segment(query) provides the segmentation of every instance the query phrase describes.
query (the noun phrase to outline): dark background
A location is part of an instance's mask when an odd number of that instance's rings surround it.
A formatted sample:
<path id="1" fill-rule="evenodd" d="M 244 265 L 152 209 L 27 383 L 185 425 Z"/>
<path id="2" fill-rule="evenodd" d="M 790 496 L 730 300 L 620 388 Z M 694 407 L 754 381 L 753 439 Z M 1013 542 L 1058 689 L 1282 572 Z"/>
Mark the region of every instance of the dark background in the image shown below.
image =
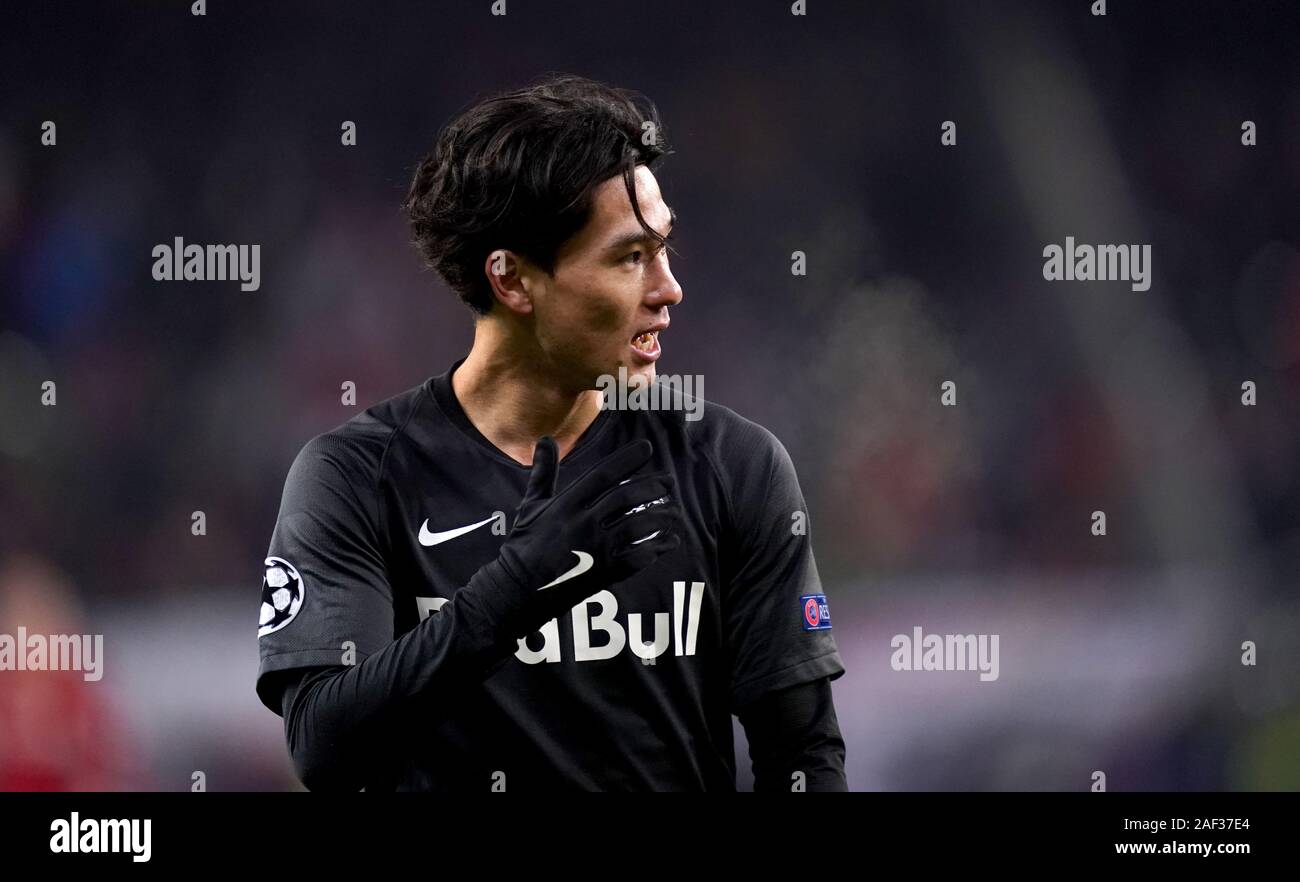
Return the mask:
<path id="1" fill-rule="evenodd" d="M 183 2 L 5 4 L 0 31 L 0 629 L 105 634 L 105 679 L 0 671 L 0 788 L 188 788 L 197 769 L 211 790 L 294 787 L 278 721 L 253 696 L 261 567 L 289 461 L 307 439 L 448 367 L 470 345 L 471 315 L 417 259 L 399 208 L 414 165 L 452 114 L 478 98 L 562 70 L 643 91 L 659 105 L 674 152 L 658 176 L 677 215 L 675 272 L 684 289 L 659 372 L 701 374 L 705 395 L 771 428 L 791 452 L 809 503 L 817 553 L 848 674 L 834 686 L 853 789 L 1086 789 L 1099 769 L 1112 789 L 1300 789 L 1300 607 L 1300 415 L 1300 10 L 1294 2 L 1119 2 L 1096 18 L 1088 2 L 808 2 L 808 16 L 792 17 L 789 2 L 523 2 L 414 3 L 210 3 L 200 18 Z M 192 243 L 260 243 L 262 288 L 247 294 L 234 282 L 154 282 L 151 249 L 178 236 Z M 1084 243 L 1150 243 L 1153 284 L 1044 282 L 1042 248 L 1069 235 Z M 1000 634 L 1001 674 L 894 672 L 889 640 L 919 625 L 928 633 Z M 957 122 L 957 146 L 940 146 L 942 121 Z M 42 121 L 57 123 L 57 147 L 40 145 Z M 807 252 L 808 275 L 790 274 L 792 251 Z M 357 123 L 357 146 L 340 145 L 342 121 Z M 1258 146 L 1241 145 L 1242 121 L 1257 123 Z M 355 382 L 359 407 L 340 404 L 342 382 Z M 957 383 L 957 406 L 939 404 L 944 380 Z M 57 405 L 41 406 L 43 381 L 57 382 Z M 1107 536 L 1091 533 L 1093 510 L 1107 512 Z M 191 535 L 191 512 L 206 513 L 207 535 Z M 1241 664 L 1244 640 L 1256 641 L 1258 665 Z M 1255 407 L 1240 402 L 1245 380 L 1259 389 Z"/>

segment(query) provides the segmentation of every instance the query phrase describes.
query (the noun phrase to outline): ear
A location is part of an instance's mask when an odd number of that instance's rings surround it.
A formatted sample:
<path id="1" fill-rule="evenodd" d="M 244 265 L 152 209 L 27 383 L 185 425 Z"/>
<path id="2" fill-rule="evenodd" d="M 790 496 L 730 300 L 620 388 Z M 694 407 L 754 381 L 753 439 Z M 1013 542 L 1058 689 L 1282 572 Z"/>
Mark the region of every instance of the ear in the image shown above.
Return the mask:
<path id="1" fill-rule="evenodd" d="M 526 259 L 508 250 L 496 249 L 485 258 L 484 270 L 492 289 L 493 297 L 509 311 L 519 314 L 527 314 L 532 312 L 532 298 L 529 292 L 528 268 Z"/>

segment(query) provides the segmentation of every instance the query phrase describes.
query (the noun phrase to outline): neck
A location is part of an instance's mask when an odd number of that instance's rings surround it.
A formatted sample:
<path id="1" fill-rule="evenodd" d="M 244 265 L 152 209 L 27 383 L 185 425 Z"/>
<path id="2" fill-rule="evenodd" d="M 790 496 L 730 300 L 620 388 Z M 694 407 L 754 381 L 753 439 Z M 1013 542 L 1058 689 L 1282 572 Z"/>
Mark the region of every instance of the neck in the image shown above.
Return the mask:
<path id="1" fill-rule="evenodd" d="M 599 414 L 602 394 L 596 389 L 575 392 L 565 386 L 547 367 L 543 356 L 513 342 L 510 335 L 499 320 L 489 316 L 476 322 L 474 343 L 468 356 L 452 375 L 452 389 L 470 422 L 493 445 L 521 464 L 530 465 L 537 440 L 546 434 L 555 438 L 561 458 L 566 455 Z"/>

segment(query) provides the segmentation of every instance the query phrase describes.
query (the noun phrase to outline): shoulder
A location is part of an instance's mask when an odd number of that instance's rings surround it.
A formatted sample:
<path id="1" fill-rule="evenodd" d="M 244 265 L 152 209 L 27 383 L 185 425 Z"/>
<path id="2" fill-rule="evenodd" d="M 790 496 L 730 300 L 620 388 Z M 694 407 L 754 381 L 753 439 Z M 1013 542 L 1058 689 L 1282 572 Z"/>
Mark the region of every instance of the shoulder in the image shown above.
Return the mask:
<path id="1" fill-rule="evenodd" d="M 681 393 L 680 405 L 658 411 L 658 417 L 671 424 L 673 430 L 684 437 L 689 448 L 709 461 L 730 494 L 737 487 L 761 485 L 778 473 L 792 470 L 789 456 L 783 444 L 769 429 L 726 406 L 697 396 Z"/>
<path id="2" fill-rule="evenodd" d="M 340 476 L 355 486 L 372 486 L 380 479 L 388 451 L 426 401 L 426 384 L 422 384 L 377 403 L 343 423 L 310 439 L 297 453 L 290 471 L 291 479 L 296 476 L 334 481 Z"/>

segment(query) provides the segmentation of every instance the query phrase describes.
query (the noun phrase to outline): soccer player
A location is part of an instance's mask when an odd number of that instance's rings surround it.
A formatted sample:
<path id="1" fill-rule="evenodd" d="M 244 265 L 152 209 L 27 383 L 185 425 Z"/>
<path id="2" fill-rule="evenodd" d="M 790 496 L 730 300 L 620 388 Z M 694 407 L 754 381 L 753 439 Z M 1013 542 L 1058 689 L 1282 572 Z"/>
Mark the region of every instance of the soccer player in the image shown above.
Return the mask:
<path id="1" fill-rule="evenodd" d="M 735 790 L 732 714 L 745 726 L 757 790 L 847 790 L 830 682 L 844 672 L 806 529 L 797 528 L 806 510 L 791 459 L 771 432 L 717 404 L 677 394 L 678 407 L 658 410 L 609 407 L 599 384 L 623 373 L 623 391 L 653 382 L 670 308 L 683 300 L 665 245 L 674 221 L 652 170 L 665 153 L 658 111 L 641 95 L 567 75 L 480 102 L 449 123 L 417 170 L 405 205 L 419 250 L 476 316 L 472 350 L 448 370 L 307 442 L 290 469 L 263 576 L 258 695 L 282 717 L 296 772 L 311 790 Z"/>

